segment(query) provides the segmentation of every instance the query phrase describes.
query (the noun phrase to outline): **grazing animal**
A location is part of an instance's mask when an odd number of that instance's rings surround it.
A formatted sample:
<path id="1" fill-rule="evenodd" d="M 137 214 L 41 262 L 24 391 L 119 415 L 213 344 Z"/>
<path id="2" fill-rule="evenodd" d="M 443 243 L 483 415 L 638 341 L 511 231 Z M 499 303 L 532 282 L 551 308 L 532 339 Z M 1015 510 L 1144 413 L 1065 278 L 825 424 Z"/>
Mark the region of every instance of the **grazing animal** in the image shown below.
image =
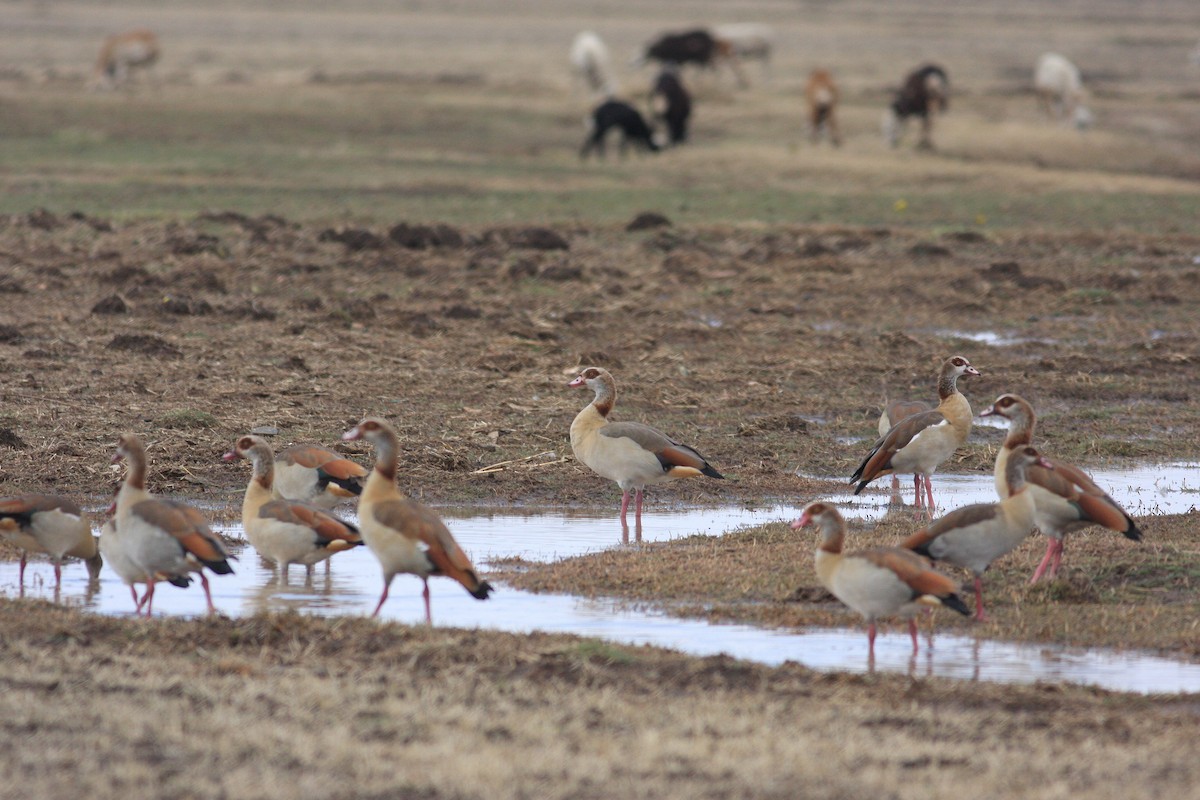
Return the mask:
<path id="1" fill-rule="evenodd" d="M 103 44 L 94 71 L 91 83 L 92 87 L 98 89 L 112 89 L 126 84 L 136 70 L 142 70 L 149 74 L 160 57 L 160 47 L 157 37 L 152 31 L 145 29 L 136 29 L 108 37 Z"/>
<path id="2" fill-rule="evenodd" d="M 77 504 L 64 497 L 51 495 L 28 494 L 0 499 L 0 539 L 17 546 L 21 551 L 19 567 L 19 588 L 24 591 L 24 576 L 29 552 L 47 554 L 54 568 L 56 592 L 61 589 L 61 572 L 64 559 L 70 557 L 84 560 L 91 580 L 97 580 L 103 561 L 87 519 Z"/>
<path id="3" fill-rule="evenodd" d="M 573 453 L 579 461 L 602 477 L 615 481 L 622 490 L 621 521 L 623 529 L 628 528 L 626 515 L 631 491 L 635 492 L 635 526 L 640 530 L 644 487 L 674 479 L 704 475 L 718 479 L 724 478 L 698 451 L 671 439 L 659 431 L 643 424 L 630 422 L 609 423 L 608 416 L 615 405 L 616 395 L 615 381 L 609 372 L 601 368 L 587 367 L 568 383 L 569 387 L 587 387 L 594 392 L 594 400 L 577 414 L 570 427 L 570 439 Z"/>
<path id="4" fill-rule="evenodd" d="M 1033 85 L 1041 106 L 1048 116 L 1073 124 L 1077 129 L 1084 129 L 1090 126 L 1093 116 L 1084 104 L 1086 94 L 1079 69 L 1065 57 L 1056 53 L 1045 53 L 1039 57 L 1034 70 Z"/>
<path id="5" fill-rule="evenodd" d="M 914 473 L 915 498 L 913 503 L 918 510 L 922 507 L 922 482 L 927 495 L 927 513 L 931 518 L 935 508 L 930 477 L 969 437 L 972 421 L 970 404 L 957 388 L 957 380 L 964 375 L 977 376 L 981 374 L 965 357 L 954 356 L 944 362 L 939 373 L 938 384 L 939 405 L 937 409 L 914 414 L 903 419 L 878 440 L 850 479 L 850 483 L 857 483 L 856 496 L 871 481 L 878 477 L 894 473 Z"/>
<path id="6" fill-rule="evenodd" d="M 1036 583 L 1049 570 L 1049 578 L 1055 577 L 1060 566 L 1067 534 L 1096 524 L 1119 533 L 1134 541 L 1140 541 L 1143 536 L 1132 518 L 1085 473 L 1074 466 L 1056 459 L 1048 458 L 1054 471 L 1033 467 L 1028 471 L 1027 478 L 1036 508 L 1036 523 L 1039 530 L 1049 538 L 1046 553 L 1029 582 Z M 997 493 L 1005 498 L 1010 490 L 1003 478 L 1006 473 L 1006 463 L 1015 451 L 1032 443 L 1036 416 L 1030 403 L 1014 393 L 1000 396 L 981 416 L 997 415 L 1009 419 L 1009 432 L 997 456 L 995 478 Z"/>
<path id="7" fill-rule="evenodd" d="M 304 564 L 310 577 L 315 564 L 363 543 L 357 527 L 327 512 L 318 506 L 294 500 L 275 499 L 273 495 L 275 458 L 269 444 L 259 436 L 243 436 L 222 458 L 227 461 L 245 458 L 251 461 L 253 472 L 244 496 L 242 519 L 247 538 L 259 554 L 279 567 L 279 582 L 286 584 L 290 563 Z"/>
<path id="8" fill-rule="evenodd" d="M 676 70 L 666 69 L 658 77 L 651 93 L 651 104 L 655 111 L 656 116 L 664 122 L 668 132 L 670 144 L 679 145 L 686 141 L 688 132 L 688 125 L 692 110 L 692 98 L 683 85 Z"/>
<path id="9" fill-rule="evenodd" d="M 934 115 L 947 111 L 949 83 L 947 73 L 939 65 L 927 64 L 911 72 L 895 95 L 891 105 L 885 114 L 884 123 L 884 135 L 890 146 L 894 147 L 898 145 L 908 118 L 917 116 L 921 121 L 921 134 L 918 144 L 919 149 L 933 149 L 931 136 Z"/>
<path id="10" fill-rule="evenodd" d="M 742 62 L 761 61 L 764 78 L 769 76 L 771 58 L 774 45 L 774 31 L 770 26 L 758 23 L 730 23 L 713 26 L 712 33 L 717 41 L 727 43 L 733 55 Z"/>
<path id="11" fill-rule="evenodd" d="M 609 100 L 596 107 L 591 115 L 589 132 L 580 150 L 580 158 L 585 159 L 594 150 L 601 159 L 606 155 L 605 139 L 609 131 L 615 128 L 619 129 L 622 137 L 619 146 L 619 154 L 624 157 L 630 142 L 651 152 L 657 152 L 662 148 L 655 140 L 653 131 L 637 109 L 623 101 Z"/>
<path id="12" fill-rule="evenodd" d="M 342 435 L 344 440 L 366 439 L 376 448 L 376 461 L 359 502 L 359 522 L 363 540 L 382 566 L 384 586 L 373 616 L 377 616 L 388 597 L 390 584 L 397 573 L 415 574 L 424 584 L 423 595 L 427 623 L 432 624 L 428 580 L 431 575 L 445 575 L 458 581 L 475 599 L 486 600 L 494 587 L 479 578 L 472 564 L 441 519 L 432 509 L 401 494 L 396 485 L 399 445 L 397 434 L 390 424 L 379 418 L 367 418 Z"/>
<path id="13" fill-rule="evenodd" d="M 611 59 L 608 47 L 598 35 L 590 31 L 583 31 L 578 34 L 572 42 L 569 58 L 575 80 L 582 83 L 590 93 L 597 97 L 608 98 L 618 94 L 619 85 L 612 73 Z"/>
<path id="14" fill-rule="evenodd" d="M 324 508 L 331 508 L 339 502 L 359 496 L 368 471 L 359 464 L 332 451 L 315 445 L 294 445 L 275 454 L 273 491 L 277 497 L 305 502 Z"/>
<path id="15" fill-rule="evenodd" d="M 812 523 L 820 530 L 822 538 L 815 556 L 816 573 L 824 587 L 842 602 L 866 618 L 868 625 L 869 656 L 873 664 L 877 619 L 895 616 L 907 617 L 914 652 L 918 650 L 917 630 L 913 615 L 923 606 L 943 605 L 968 616 L 970 611 L 956 593 L 957 583 L 951 578 L 932 569 L 926 559 L 907 549 L 891 547 L 880 547 L 848 553 L 843 552 L 846 524 L 839 511 L 831 504 L 815 502 L 809 504 L 791 527 L 798 530 Z"/>
<path id="16" fill-rule="evenodd" d="M 972 504 L 955 510 L 908 537 L 901 546 L 937 561 L 952 564 L 969 570 L 973 573 L 976 604 L 975 620 L 986 620 L 982 595 L 982 575 L 995 560 L 1015 549 L 1034 530 L 1036 506 L 1026 478 L 1028 469 L 1035 466 L 1053 470 L 1053 465 L 1039 454 L 1035 448 L 1027 446 L 1017 449 L 1006 461 L 1004 479 L 1008 492 L 999 503 Z"/>
<path id="17" fill-rule="evenodd" d="M 703 68 L 715 69 L 719 63 L 727 63 L 741 87 L 748 86 L 732 44 L 728 41 L 715 37 L 708 29 L 695 29 L 679 33 L 666 33 L 645 47 L 643 54 L 633 62 L 636 66 L 651 61 L 656 61 L 665 67 L 681 67 L 690 63 Z"/>
<path id="18" fill-rule="evenodd" d="M 841 137 L 837 121 L 836 110 L 839 99 L 838 89 L 829 71 L 818 68 L 810 73 L 805 89 L 805 96 L 808 109 L 810 132 L 810 138 L 813 144 L 818 144 L 822 131 L 827 132 L 831 144 L 836 147 L 841 145 Z"/>
<path id="19" fill-rule="evenodd" d="M 152 496 L 145 488 L 147 462 L 144 444 L 135 434 L 125 434 L 119 438 L 113 462 L 128 460 L 128 469 L 125 480 L 117 494 L 115 525 L 123 541 L 129 558 L 140 570 L 147 589 L 141 601 L 147 617 L 151 615 L 156 582 L 162 580 L 185 585 L 191 573 L 199 574 L 210 614 L 216 611 L 204 569 L 210 569 L 217 574 L 231 574 L 230 558 L 218 536 L 211 531 L 207 522 L 199 511 L 182 503 Z"/>

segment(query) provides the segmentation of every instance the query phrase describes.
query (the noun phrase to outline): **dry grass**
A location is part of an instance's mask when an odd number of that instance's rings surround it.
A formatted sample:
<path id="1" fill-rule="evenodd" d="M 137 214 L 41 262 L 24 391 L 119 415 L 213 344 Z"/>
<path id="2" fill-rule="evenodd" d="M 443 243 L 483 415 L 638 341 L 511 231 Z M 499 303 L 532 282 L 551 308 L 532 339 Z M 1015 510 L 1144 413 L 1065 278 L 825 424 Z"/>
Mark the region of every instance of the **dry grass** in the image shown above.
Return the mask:
<path id="1" fill-rule="evenodd" d="M 156 796 L 270 798 L 428 797 L 481 798 L 679 797 L 954 798 L 967 781 L 984 796 L 1038 798 L 1085 795 L 1100 800 L 1136 795 L 1185 797 L 1200 778 L 1187 734 L 1198 722 L 1194 699 L 1142 699 L 1077 688 L 983 686 L 892 677 L 865 678 L 819 675 L 790 664 L 774 669 L 719 657 L 696 659 L 653 649 L 614 646 L 568 637 L 411 628 L 359 619 L 334 621 L 290 616 L 148 622 L 100 619 L 40 603 L 0 601 L 1 717 L 14 743 L 0 755 L 11 798 Z"/>
<path id="2" fill-rule="evenodd" d="M 285 441 L 330 441 L 365 413 L 387 414 L 401 424 L 404 487 L 427 499 L 457 503 L 606 504 L 613 488 L 574 463 L 481 475 L 478 468 L 566 448 L 566 426 L 585 398 L 562 387 L 575 364 L 598 361 L 618 375 L 620 418 L 647 421 L 700 446 L 731 480 L 681 483 L 655 492 L 653 502 L 723 503 L 826 493 L 829 484 L 793 474 L 848 475 L 870 436 L 883 394 L 928 397 L 936 364 L 950 352 L 966 353 L 985 373 L 964 387 L 976 406 L 1014 390 L 1036 402 L 1043 449 L 1086 465 L 1183 458 L 1200 435 L 1195 397 L 1200 118 L 1184 58 L 1200 22 L 1195 2 L 832 3 L 761 2 L 737 11 L 776 24 L 780 38 L 773 82 L 736 94 L 722 78 L 698 77 L 694 142 L 661 158 L 580 165 L 575 156 L 585 102 L 567 90 L 566 45 L 581 27 L 599 29 L 620 63 L 655 32 L 730 16 L 729 3 L 639 4 L 608 0 L 583 8 L 536 0 L 396 6 L 393 2 L 198 4 L 65 2 L 9 4 L 0 31 L 0 136 L 0 314 L 0 492 L 57 491 L 103 503 L 118 475 L 107 465 L 115 435 L 130 428 L 149 435 L 153 490 L 190 496 L 234 517 L 246 474 L 217 460 L 248 427 L 271 424 Z M 1120 696 L 1071 687 L 1008 686 L 823 675 L 555 637 L 422 629 L 300 617 L 138 622 L 0 600 L 0 715 L 11 742 L 0 757 L 8 797 L 672 797 L 959 798 L 965 789 L 992 798 L 1191 796 L 1200 782 L 1193 749 L 1197 702 Z M 1022 584 L 1041 548 L 1032 542 L 989 574 L 990 637 L 1149 647 L 1196 658 L 1195 552 L 1186 518 L 1152 519 L 1141 547 L 1104 535 L 1071 541 L 1066 579 L 1032 591 Z M 810 538 L 775 526 L 533 568 L 513 582 L 669 603 L 680 611 L 782 626 L 849 622 L 839 605 L 814 601 Z M 886 150 L 878 137 L 879 112 L 901 71 L 931 57 L 948 64 L 955 94 L 932 155 Z M 1035 56 L 1052 48 L 1076 57 L 1093 87 L 1099 126 L 1085 137 L 1040 120 L 1024 87 Z M 103 31 L 152 26 L 164 41 L 161 87 L 97 96 L 80 91 Z M 832 67 L 845 89 L 846 146 L 836 153 L 802 144 L 800 86 L 813 65 Z M 382 238 L 400 220 L 458 225 L 468 245 L 425 251 L 339 244 L 321 233 L 345 225 Z M 510 246 L 496 229 L 550 223 L 571 242 L 568 252 Z M 948 470 L 988 472 L 1000 432 L 983 429 Z M 625 233 L 624 222 L 650 208 L 676 222 L 667 231 Z M 640 95 L 650 73 L 620 69 L 629 95 Z M 989 330 L 1018 338 L 997 347 L 964 336 Z M 118 294 L 128 313 L 89 313 Z"/>

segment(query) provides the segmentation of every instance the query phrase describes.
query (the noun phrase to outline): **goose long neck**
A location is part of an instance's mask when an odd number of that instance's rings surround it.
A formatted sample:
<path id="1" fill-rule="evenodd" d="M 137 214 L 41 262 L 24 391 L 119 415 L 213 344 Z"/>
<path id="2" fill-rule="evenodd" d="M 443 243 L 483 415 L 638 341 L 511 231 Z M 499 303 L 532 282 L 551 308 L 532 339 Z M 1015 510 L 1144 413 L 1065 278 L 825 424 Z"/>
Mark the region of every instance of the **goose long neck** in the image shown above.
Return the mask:
<path id="1" fill-rule="evenodd" d="M 1022 458 L 1011 458 L 1006 465 L 1006 478 L 1009 488 L 1010 496 L 1014 496 L 1024 490 L 1026 483 L 1027 471 L 1029 464 Z"/>
<path id="2" fill-rule="evenodd" d="M 1017 406 L 1010 418 L 1009 430 L 1003 446 L 1009 449 L 1032 444 L 1036 421 L 1031 408 L 1024 406 Z"/>
<path id="3" fill-rule="evenodd" d="M 131 442 L 126 445 L 128 468 L 124 484 L 134 490 L 145 491 L 146 487 L 147 461 L 145 450 L 140 442 L 136 443 Z"/>
<path id="4" fill-rule="evenodd" d="M 941 372 L 939 376 L 938 389 L 939 400 L 945 400 L 958 392 L 957 385 L 958 373 L 951 365 L 947 365 Z"/>
<path id="5" fill-rule="evenodd" d="M 818 550 L 833 555 L 838 555 L 842 553 L 845 534 L 845 527 L 844 520 L 832 514 L 827 514 L 821 518 L 819 525 L 822 535 L 822 540 Z"/>
<path id="6" fill-rule="evenodd" d="M 275 468 L 273 455 L 264 448 L 256 447 L 250 453 L 253 469 L 251 484 L 268 493 L 272 493 Z"/>
<path id="7" fill-rule="evenodd" d="M 592 404 L 600 415 L 606 418 L 611 411 L 615 404 L 616 394 L 615 383 L 611 377 L 607 375 L 603 375 L 596 380 L 595 391 L 595 397 Z"/>
<path id="8" fill-rule="evenodd" d="M 398 440 L 395 434 L 389 431 L 383 431 L 374 441 L 376 448 L 376 456 L 375 471 L 383 478 L 394 484 L 397 475 L 398 467 Z"/>

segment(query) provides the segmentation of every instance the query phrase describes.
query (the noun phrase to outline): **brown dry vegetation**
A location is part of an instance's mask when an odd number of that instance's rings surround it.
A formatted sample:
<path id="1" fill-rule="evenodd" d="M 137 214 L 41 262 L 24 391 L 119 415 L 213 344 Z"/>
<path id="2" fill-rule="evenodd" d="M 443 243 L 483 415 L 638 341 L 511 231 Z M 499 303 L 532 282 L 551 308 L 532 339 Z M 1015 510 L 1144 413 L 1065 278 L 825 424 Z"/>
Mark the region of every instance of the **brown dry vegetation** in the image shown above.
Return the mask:
<path id="1" fill-rule="evenodd" d="M 770 668 L 719 657 L 696 659 L 654 649 L 613 646 L 566 637 L 410 628 L 360 619 L 330 620 L 293 616 L 139 622 L 90 616 L 40 603 L 1 602 L 0 713 L 11 741 L 4 754 L 8 798 L 70 796 L 523 798 L 676 797 L 953 798 L 972 785 L 988 796 L 1126 798 L 1133 795 L 1185 797 L 1200 779 L 1191 744 L 1198 713 L 1193 699 L 1145 699 L 1071 687 L 1009 686 L 817 674 L 794 665 Z"/>
<path id="2" fill-rule="evenodd" d="M 691 145 L 656 158 L 580 166 L 575 156 L 586 101 L 569 94 L 565 49 L 579 28 L 599 29 L 620 63 L 655 32 L 731 14 L 728 3 L 633 5 L 612 0 L 566 11 L 542 0 L 421 7 L 352 0 L 338 8 L 252 1 L 238 4 L 17 4 L 1 11 L 0 136 L 0 494 L 54 490 L 101 505 L 120 476 L 107 463 L 117 434 L 134 429 L 149 438 L 151 490 L 190 498 L 235 518 L 245 470 L 218 461 L 235 437 L 258 425 L 278 428 L 272 443 L 330 442 L 365 413 L 389 416 L 403 437 L 402 486 L 437 504 L 616 506 L 616 489 L 569 459 L 567 426 L 588 397 L 564 385 L 581 364 L 603 364 L 618 378 L 618 418 L 649 422 L 699 447 L 729 478 L 654 488 L 649 503 L 756 503 L 836 495 L 872 438 L 883 397 L 931 398 L 938 362 L 959 352 L 984 372 L 961 386 L 978 409 L 1006 390 L 1025 394 L 1040 412 L 1039 446 L 1089 468 L 1195 458 L 1200 426 L 1195 400 L 1200 292 L 1200 115 L 1184 58 L 1200 26 L 1194 2 L 969 4 L 761 3 L 738 10 L 776 25 L 781 40 L 772 82 L 735 94 L 725 76 L 694 76 L 698 112 Z M 1194 796 L 1196 699 L 1148 699 L 1073 688 L 826 675 L 558 637 L 434 630 L 290 616 L 143 623 L 0 599 L 0 713 L 11 741 L 0 760 L 8 796 L 363 797 L 953 797 Z M 1069 540 L 1065 577 L 1041 588 L 1024 585 L 1044 543 L 1033 539 L 986 577 L 993 622 L 978 627 L 943 614 L 937 624 L 996 638 L 1150 648 L 1196 661 L 1199 561 L 1191 516 L 1143 518 L 1144 544 L 1097 532 Z M 859 623 L 816 588 L 810 535 L 776 525 L 541 565 L 508 563 L 500 577 L 525 588 L 624 597 L 686 614 L 780 626 Z M 932 156 L 880 144 L 878 114 L 901 71 L 931 57 L 949 65 L 953 95 Z M 151 25 L 165 45 L 159 85 L 99 96 L 81 92 L 102 31 Z M 1075 57 L 1092 88 L 1098 127 L 1084 137 L 1041 120 L 1025 87 L 1034 57 L 1051 48 Z M 800 86 L 813 65 L 831 66 L 843 89 L 845 148 L 802 147 Z M 1002 432 L 979 428 L 946 471 L 988 473 Z M 889 543 L 912 528 L 900 515 L 854 538 Z M 626 230 L 642 210 L 666 215 L 666 227 Z M 631 97 L 650 75 L 621 71 Z"/>

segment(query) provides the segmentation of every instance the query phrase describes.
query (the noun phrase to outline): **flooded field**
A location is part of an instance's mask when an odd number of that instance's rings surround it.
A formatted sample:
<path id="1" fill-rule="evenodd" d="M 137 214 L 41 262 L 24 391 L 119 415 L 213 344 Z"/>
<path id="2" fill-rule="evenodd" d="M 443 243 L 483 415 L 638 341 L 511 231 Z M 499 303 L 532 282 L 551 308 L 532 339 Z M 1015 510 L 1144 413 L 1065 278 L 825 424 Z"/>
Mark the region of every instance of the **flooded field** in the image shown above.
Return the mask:
<path id="1" fill-rule="evenodd" d="M 474 600 L 452 582 L 435 578 L 430 583 L 436 625 L 520 632 L 572 633 L 628 644 L 652 644 L 698 655 L 723 654 L 773 665 L 793 661 L 814 669 L 856 672 L 874 670 L 977 681 L 1075 683 L 1119 691 L 1167 693 L 1200 691 L 1200 666 L 1144 654 L 991 641 L 955 634 L 934 635 L 914 657 L 907 634 L 897 629 L 880 637 L 874 665 L 865 660 L 865 635 L 860 628 L 781 631 L 680 619 L 627 602 L 525 592 L 504 585 L 488 603 Z M 287 583 L 281 586 L 271 566 L 244 543 L 230 548 L 238 558 L 235 575 L 211 578 L 214 602 L 221 613 L 234 617 L 285 611 L 332 616 L 369 614 L 382 586 L 378 563 L 364 547 L 335 556 L 328 571 L 320 564 L 310 580 L 302 567 L 293 567 Z M 614 547 L 638 547 L 620 540 L 614 517 L 595 512 L 511 513 L 448 508 L 441 510 L 459 542 L 485 572 L 491 560 L 518 558 L 528 561 L 551 561 Z M 1190 485 L 1196 464 L 1182 463 L 1096 473 L 1096 480 L 1133 514 L 1178 514 L 1193 511 L 1197 493 Z M 736 528 L 795 519 L 802 506 L 765 506 L 759 509 L 729 508 L 645 511 L 642 542 L 660 542 L 697 534 L 718 535 Z M 128 591 L 111 572 L 104 572 L 99 587 L 89 587 L 80 568 L 69 568 L 60 600 L 103 614 L 130 615 L 133 609 Z M 990 501 L 994 493 L 990 475 L 937 476 L 939 496 L 952 507 Z M 424 617 L 418 578 L 398 575 L 382 618 L 419 625 Z M 204 614 L 203 596 L 195 585 L 184 591 L 164 584 L 155 599 L 155 614 L 188 617 Z M 884 494 L 872 491 L 850 501 L 838 496 L 848 514 L 869 520 L 904 509 Z M 48 564 L 30 566 L 25 595 L 52 598 L 52 574 Z M 16 563 L 0 563 L 0 593 L 18 595 Z M 240 525 L 220 529 L 234 541 L 243 539 Z"/>

